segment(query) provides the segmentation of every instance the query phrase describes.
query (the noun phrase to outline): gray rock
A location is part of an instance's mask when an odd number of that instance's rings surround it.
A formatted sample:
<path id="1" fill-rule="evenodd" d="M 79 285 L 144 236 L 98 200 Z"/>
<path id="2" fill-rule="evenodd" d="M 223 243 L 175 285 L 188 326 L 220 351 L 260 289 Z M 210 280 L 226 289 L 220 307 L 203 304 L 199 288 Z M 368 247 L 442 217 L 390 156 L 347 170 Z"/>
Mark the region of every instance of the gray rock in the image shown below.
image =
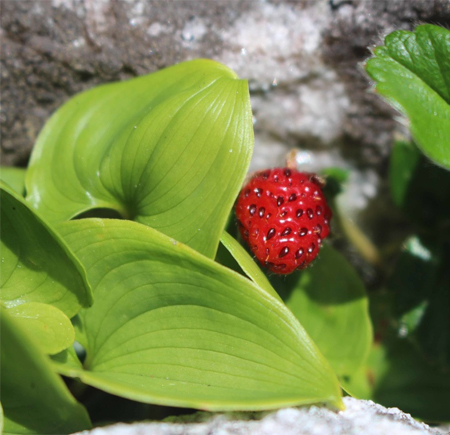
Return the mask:
<path id="1" fill-rule="evenodd" d="M 264 148 L 269 141 L 275 149 L 298 146 L 314 150 L 333 146 L 364 166 L 379 166 L 387 152 L 395 124 L 386 105 L 367 92 L 368 82 L 357 65 L 370 55 L 367 47 L 380 42 L 381 36 L 396 28 L 410 28 L 419 21 L 445 24 L 450 22 L 450 3 L 446 0 L 312 0 L 284 1 L 230 0 L 202 1 L 180 0 L 169 2 L 162 0 L 62 0 L 36 1 L 3 1 L 0 28 L 2 44 L 2 77 L 1 147 L 3 164 L 24 164 L 39 131 L 50 114 L 73 94 L 101 83 L 135 77 L 184 60 L 199 57 L 209 57 L 227 64 L 241 76 L 249 79 L 255 116 L 256 150 L 254 168 L 280 162 L 279 152 L 265 158 Z"/>
<path id="2" fill-rule="evenodd" d="M 347 408 L 341 412 L 334 412 L 328 409 L 314 406 L 299 408 L 285 408 L 268 414 L 260 420 L 244 420 L 236 419 L 233 414 L 223 415 L 216 415 L 208 421 L 200 423 L 175 424 L 171 423 L 150 423 L 118 424 L 79 433 L 85 435 L 142 435 L 146 434 L 159 435 L 322 435 L 438 435 L 445 433 L 437 429 L 432 429 L 428 425 L 416 421 L 409 415 L 396 408 L 387 408 L 369 401 L 359 400 L 348 397 L 343 399 Z"/>
<path id="3" fill-rule="evenodd" d="M 394 111 L 370 91 L 370 82 L 361 70 L 361 63 L 370 56 L 370 47 L 380 44 L 384 35 L 395 29 L 413 29 L 418 22 L 430 22 L 450 27 L 450 2 L 446 0 L 222 0 L 206 1 L 180 0 L 21 0 L 3 2 L 0 24 L 1 50 L 1 102 L 0 123 L 2 164 L 25 166 L 38 133 L 52 112 L 74 94 L 102 83 L 132 78 L 183 61 L 200 57 L 212 58 L 227 65 L 249 81 L 254 116 L 255 150 L 251 170 L 284 164 L 285 155 L 291 148 L 300 148 L 304 170 L 316 171 L 332 163 L 352 171 L 345 194 L 338 200 L 348 217 L 359 223 L 366 235 L 376 242 L 398 240 L 398 217 L 386 201 L 388 195 L 386 164 L 394 134 L 403 127 L 393 119 Z M 363 275 L 376 281 L 376 269 L 362 262 Z"/>

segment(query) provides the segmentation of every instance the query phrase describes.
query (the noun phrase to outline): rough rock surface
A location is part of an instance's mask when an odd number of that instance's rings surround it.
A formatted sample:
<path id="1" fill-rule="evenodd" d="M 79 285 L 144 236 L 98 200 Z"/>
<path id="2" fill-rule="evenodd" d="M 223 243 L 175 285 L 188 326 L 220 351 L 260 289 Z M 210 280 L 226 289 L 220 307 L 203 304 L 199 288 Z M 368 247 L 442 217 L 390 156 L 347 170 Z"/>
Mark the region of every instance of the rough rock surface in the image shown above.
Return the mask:
<path id="1" fill-rule="evenodd" d="M 287 408 L 270 413 L 260 420 L 241 420 L 225 415 L 219 415 L 205 422 L 184 424 L 162 423 L 137 423 L 132 425 L 120 424 L 79 433 L 85 435 L 142 435 L 146 434 L 159 435 L 321 435 L 438 435 L 445 433 L 437 429 L 433 429 L 425 424 L 417 422 L 408 414 L 404 413 L 396 408 L 385 408 L 370 401 L 357 400 L 346 396 L 344 400 L 347 410 L 337 413 L 325 408 L 314 407 L 304 408 Z"/>
<path id="2" fill-rule="evenodd" d="M 73 94 L 104 82 L 127 79 L 191 58 L 208 57 L 223 62 L 250 80 L 255 120 L 257 153 L 254 168 L 267 164 L 267 159 L 281 161 L 287 147 L 301 146 L 320 150 L 334 145 L 342 153 L 366 166 L 380 165 L 389 145 L 394 125 L 390 109 L 367 91 L 368 81 L 356 65 L 370 55 L 367 47 L 380 42 L 381 36 L 395 29 L 410 29 L 420 21 L 446 25 L 450 24 L 450 3 L 446 0 L 266 0 L 167 1 L 163 0 L 4 0 L 1 4 L 1 82 L 2 102 L 1 125 L 2 164 L 25 164 L 33 143 L 44 122 L 53 111 Z"/>

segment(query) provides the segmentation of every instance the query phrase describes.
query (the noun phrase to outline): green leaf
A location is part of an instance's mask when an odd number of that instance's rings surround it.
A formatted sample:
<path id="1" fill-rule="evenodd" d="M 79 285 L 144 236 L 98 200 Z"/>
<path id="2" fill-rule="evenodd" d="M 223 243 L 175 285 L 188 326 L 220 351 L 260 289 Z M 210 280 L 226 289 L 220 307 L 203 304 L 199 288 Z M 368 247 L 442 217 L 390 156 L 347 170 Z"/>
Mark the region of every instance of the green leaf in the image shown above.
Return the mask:
<path id="1" fill-rule="evenodd" d="M 52 362 L 56 368 L 57 371 L 66 371 L 75 370 L 75 373 L 83 368 L 82 364 L 79 359 L 77 355 L 73 346 L 71 346 L 56 354 L 50 357 Z"/>
<path id="2" fill-rule="evenodd" d="M 385 46 L 379 47 L 374 50 L 374 57 L 367 62 L 366 70 L 369 75 L 376 83 L 376 91 L 385 98 L 397 109 L 409 118 L 411 131 L 417 143 L 426 156 L 439 165 L 450 168 L 450 30 L 434 25 L 426 24 L 417 27 L 414 33 L 406 31 L 396 31 L 388 35 L 385 40 Z"/>
<path id="3" fill-rule="evenodd" d="M 4 434 L 58 434 L 75 432 L 90 428 L 90 422 L 86 411 L 70 394 L 61 378 L 54 373 L 47 357 L 41 353 L 16 321 L 0 306 L 1 314 L 0 318 L 1 326 L 1 368 L 0 372 L 1 380 L 2 404 L 4 412 Z"/>
<path id="4" fill-rule="evenodd" d="M 359 398 L 375 401 L 387 407 L 397 407 L 417 418 L 432 422 L 450 422 L 450 376 L 448 371 L 443 371 L 426 361 L 413 345 L 407 340 L 392 336 L 388 336 L 383 343 L 378 343 L 373 346 L 365 366 L 352 376 L 350 382 L 343 386 L 352 393 L 356 392 Z"/>
<path id="5" fill-rule="evenodd" d="M 313 266 L 299 273 L 292 274 L 283 279 L 272 277 L 271 281 L 284 299 L 287 306 L 301 322 L 303 326 L 322 352 L 341 379 L 349 376 L 365 363 L 372 341 L 372 329 L 368 309 L 368 302 L 364 286 L 353 267 L 345 260 L 343 256 L 328 245 L 324 245 L 320 251 L 320 256 Z"/>
<path id="6" fill-rule="evenodd" d="M 50 354 L 54 354 L 60 352 L 68 347 L 74 342 L 75 336 L 75 332 L 69 318 L 60 310 L 51 305 L 34 302 L 20 304 L 6 310 L 10 316 L 15 317 L 23 329 L 32 337 L 43 352 Z"/>
<path id="7" fill-rule="evenodd" d="M 322 402 L 341 407 L 340 388 L 331 368 L 296 319 L 282 303 L 244 277 L 229 270 L 186 246 L 144 225 L 120 220 L 86 219 L 59 224 L 58 228 L 84 264 L 93 287 L 96 301 L 91 308 L 80 313 L 86 339 L 86 371 L 60 370 L 65 374 L 79 377 L 83 382 L 113 394 L 148 403 L 216 410 L 238 409 L 253 410 Z"/>
<path id="8" fill-rule="evenodd" d="M 390 291 L 395 295 L 394 314 L 398 321 L 399 334 L 404 337 L 409 337 L 421 350 L 427 359 L 446 367 L 450 367 L 450 272 L 448 266 L 450 262 L 450 242 L 437 241 L 424 237 L 412 236 L 405 244 L 405 248 L 397 263 L 393 274 L 388 284 Z"/>
<path id="9" fill-rule="evenodd" d="M 4 417 L 3 408 L 0 401 L 0 433 L 3 434 L 4 424 Z"/>
<path id="10" fill-rule="evenodd" d="M 439 237 L 448 237 L 450 224 L 450 172 L 429 162 L 426 158 L 416 152 L 411 144 L 399 143 L 394 147 L 391 162 L 391 189 L 395 202 L 402 210 L 409 220 L 421 226 L 421 230 L 433 235 L 439 234 Z"/>
<path id="11" fill-rule="evenodd" d="M 25 203 L 24 199 L 9 189 L 6 185 L 2 185 L 0 194 L 1 206 L 1 259 L 2 271 L 0 283 L 0 300 L 8 309 L 26 303 L 35 302 L 52 305 L 61 311 L 70 318 L 78 312 L 81 306 L 89 306 L 92 302 L 92 292 L 86 280 L 85 272 L 82 266 L 59 235 Z"/>
<path id="12" fill-rule="evenodd" d="M 261 270 L 256 263 L 248 254 L 242 246 L 230 235 L 225 230 L 222 236 L 221 241 L 245 273 L 255 284 L 272 296 L 280 300 L 281 302 L 281 299 L 275 289 L 274 289 L 265 275 Z"/>
<path id="13" fill-rule="evenodd" d="M 85 211 L 97 208 L 111 208 L 121 213 L 122 217 L 149 225 L 213 258 L 228 216 L 248 169 L 253 145 L 252 117 L 247 84 L 226 67 L 210 60 L 195 60 L 177 65 L 155 73 L 128 81 L 101 86 L 76 96 L 55 113 L 44 128 L 33 151 L 26 181 L 29 202 L 52 222 L 67 220 Z"/>
<path id="14" fill-rule="evenodd" d="M 407 340 L 393 339 L 378 349 L 380 355 L 372 360 L 379 365 L 371 365 L 372 381 L 374 385 L 374 400 L 388 407 L 398 407 L 407 413 L 411 413 L 414 417 L 436 422 L 450 422 L 450 376 L 448 371 L 443 371 L 428 363 Z"/>
<path id="15" fill-rule="evenodd" d="M 0 166 L 0 180 L 7 184 L 12 190 L 21 196 L 24 196 L 25 192 L 25 180 L 26 170 L 22 168 L 10 167 Z"/>
<path id="16" fill-rule="evenodd" d="M 406 203 L 408 196 L 408 191 L 414 176 L 414 174 L 420 161 L 420 153 L 414 145 L 408 142 L 402 141 L 396 141 L 392 149 L 389 172 L 391 193 L 394 202 L 398 207 L 402 207 Z"/>

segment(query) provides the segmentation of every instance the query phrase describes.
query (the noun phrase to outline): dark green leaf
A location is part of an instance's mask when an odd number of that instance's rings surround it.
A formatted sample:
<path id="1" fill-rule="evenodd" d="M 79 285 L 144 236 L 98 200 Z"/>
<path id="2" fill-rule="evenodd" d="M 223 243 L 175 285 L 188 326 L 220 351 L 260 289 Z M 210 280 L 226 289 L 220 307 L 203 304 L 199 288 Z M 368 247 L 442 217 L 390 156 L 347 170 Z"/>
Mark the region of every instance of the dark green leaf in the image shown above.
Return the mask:
<path id="1" fill-rule="evenodd" d="M 437 242 L 426 238 L 414 236 L 407 241 L 404 251 L 398 261 L 394 272 L 389 283 L 389 289 L 395 294 L 394 313 L 399 322 L 399 332 L 402 336 L 406 336 L 418 344 L 426 358 L 444 366 L 450 367 L 450 271 L 448 267 L 450 263 L 450 243 Z"/>
<path id="2" fill-rule="evenodd" d="M 368 61 L 366 67 L 367 72 L 376 83 L 376 91 L 409 118 L 411 131 L 417 143 L 425 154 L 439 165 L 450 169 L 450 30 L 434 25 L 426 24 L 417 27 L 414 33 L 406 31 L 395 31 L 386 37 L 384 46 L 375 49 L 373 58 Z"/>
<path id="3" fill-rule="evenodd" d="M 235 409 L 266 409 L 289 405 L 324 402 L 341 407 L 340 389 L 331 368 L 290 311 L 279 301 L 244 277 L 229 270 L 186 246 L 146 226 L 123 220 L 84 220 L 61 223 L 59 229 L 85 266 L 95 294 L 95 305 L 79 315 L 83 325 L 87 355 L 84 371 L 59 366 L 62 373 L 78 377 L 84 382 L 108 392 L 142 402 L 216 410 Z"/>
<path id="4" fill-rule="evenodd" d="M 43 130 L 34 149 L 27 175 L 28 201 L 52 222 L 62 221 L 96 208 L 111 208 L 121 213 L 122 217 L 135 220 L 155 228 L 213 258 L 228 216 L 247 171 L 252 152 L 253 140 L 252 118 L 247 84 L 226 67 L 210 60 L 195 60 L 177 65 L 155 73 L 124 82 L 101 86 L 76 96 L 54 114 Z"/>
<path id="5" fill-rule="evenodd" d="M 409 187 L 420 160 L 420 154 L 416 147 L 412 144 L 404 141 L 396 141 L 392 150 L 390 162 L 390 185 L 392 197 L 395 203 L 398 207 L 402 207 L 405 204 Z"/>

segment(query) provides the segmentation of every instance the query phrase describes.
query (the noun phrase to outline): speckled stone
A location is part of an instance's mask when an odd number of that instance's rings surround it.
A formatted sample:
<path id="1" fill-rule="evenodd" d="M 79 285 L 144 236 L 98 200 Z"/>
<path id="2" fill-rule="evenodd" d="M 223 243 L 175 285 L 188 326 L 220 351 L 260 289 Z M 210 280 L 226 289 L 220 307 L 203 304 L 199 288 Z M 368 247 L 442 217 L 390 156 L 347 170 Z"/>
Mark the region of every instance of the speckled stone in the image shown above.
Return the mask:
<path id="1" fill-rule="evenodd" d="M 441 435 L 445 432 L 430 427 L 415 420 L 409 415 L 396 408 L 387 408 L 369 401 L 359 400 L 348 397 L 343 399 L 347 409 L 340 412 L 334 412 L 328 409 L 314 406 L 299 408 L 285 408 L 268 414 L 260 420 L 239 420 L 230 415 L 215 415 L 208 421 L 200 423 L 177 424 L 169 423 L 151 423 L 119 424 L 83 432 L 79 435 L 198 435 L 388 435 Z"/>

